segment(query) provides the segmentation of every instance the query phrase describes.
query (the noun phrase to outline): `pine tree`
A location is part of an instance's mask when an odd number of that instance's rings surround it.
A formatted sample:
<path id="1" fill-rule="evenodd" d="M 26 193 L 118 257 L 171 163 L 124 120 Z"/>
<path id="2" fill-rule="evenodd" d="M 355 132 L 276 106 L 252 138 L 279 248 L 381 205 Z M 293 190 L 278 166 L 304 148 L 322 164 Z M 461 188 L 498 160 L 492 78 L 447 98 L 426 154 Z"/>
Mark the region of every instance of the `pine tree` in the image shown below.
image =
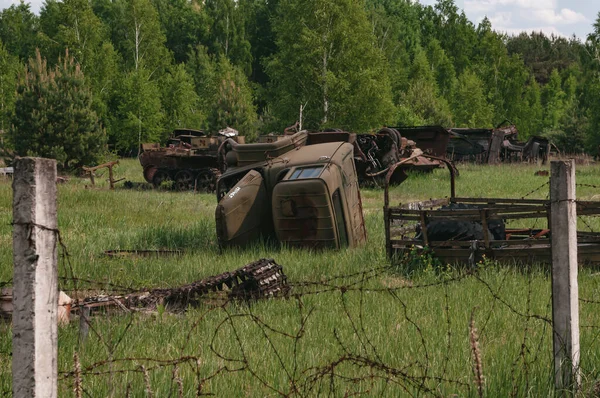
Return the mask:
<path id="1" fill-rule="evenodd" d="M 64 58 L 60 58 L 53 70 L 49 70 L 46 62 L 37 50 L 35 59 L 30 59 L 28 67 L 18 83 L 15 113 L 9 133 L 9 138 L 17 155 L 24 156 L 38 156 L 54 158 L 62 168 L 69 169 L 97 162 L 105 150 L 105 134 L 92 107 L 92 93 L 86 85 L 82 71 L 67 51 Z"/>

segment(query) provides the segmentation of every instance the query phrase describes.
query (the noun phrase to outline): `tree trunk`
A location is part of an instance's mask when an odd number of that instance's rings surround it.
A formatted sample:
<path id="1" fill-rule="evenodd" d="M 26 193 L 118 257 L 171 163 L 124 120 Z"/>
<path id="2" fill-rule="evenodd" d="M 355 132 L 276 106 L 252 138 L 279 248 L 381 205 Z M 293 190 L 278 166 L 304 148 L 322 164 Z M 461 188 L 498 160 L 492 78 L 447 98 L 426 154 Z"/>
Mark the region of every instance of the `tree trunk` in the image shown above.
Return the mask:
<path id="1" fill-rule="evenodd" d="M 327 73 L 327 68 L 328 58 L 327 49 L 324 49 L 323 54 L 323 67 L 322 71 L 323 87 L 323 114 L 322 125 L 326 124 L 328 120 L 328 110 L 329 106 L 328 99 Z"/>

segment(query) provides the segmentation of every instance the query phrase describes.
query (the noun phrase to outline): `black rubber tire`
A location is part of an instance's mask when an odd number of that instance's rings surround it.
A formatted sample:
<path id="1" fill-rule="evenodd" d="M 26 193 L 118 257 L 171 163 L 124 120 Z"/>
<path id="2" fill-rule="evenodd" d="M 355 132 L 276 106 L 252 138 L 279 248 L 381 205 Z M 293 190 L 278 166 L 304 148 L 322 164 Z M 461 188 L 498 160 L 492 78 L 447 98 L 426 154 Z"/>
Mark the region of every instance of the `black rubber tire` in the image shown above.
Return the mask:
<path id="1" fill-rule="evenodd" d="M 427 223 L 427 234 L 430 241 L 449 241 L 453 240 L 457 241 L 484 240 L 483 228 L 482 224 L 477 221 L 436 220 L 435 220 Z M 492 240 L 505 240 L 505 225 L 503 219 L 489 219 L 488 224 L 489 238 Z M 476 209 L 480 207 L 475 205 L 471 205 L 460 203 L 452 203 L 440 208 L 446 210 Z M 420 230 L 417 235 L 421 235 Z"/>
<path id="2" fill-rule="evenodd" d="M 394 129 L 388 128 L 382 128 L 376 133 L 379 134 L 384 135 L 388 135 L 396 145 L 396 148 L 400 148 L 400 144 L 399 139 L 400 134 Z"/>
<path id="3" fill-rule="evenodd" d="M 430 241 L 448 241 L 452 240 L 459 241 L 480 240 L 484 240 L 483 229 L 481 224 L 475 222 L 465 221 L 466 222 L 450 220 L 446 221 L 441 220 L 428 223 L 427 230 L 428 237 Z"/>

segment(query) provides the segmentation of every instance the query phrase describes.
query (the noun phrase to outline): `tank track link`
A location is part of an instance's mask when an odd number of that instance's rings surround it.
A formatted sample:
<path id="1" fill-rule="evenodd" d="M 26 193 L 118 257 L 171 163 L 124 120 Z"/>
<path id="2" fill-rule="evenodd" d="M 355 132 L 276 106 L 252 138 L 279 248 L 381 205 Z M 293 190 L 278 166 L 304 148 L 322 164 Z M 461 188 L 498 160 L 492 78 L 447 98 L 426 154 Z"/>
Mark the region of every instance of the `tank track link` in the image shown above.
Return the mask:
<path id="1" fill-rule="evenodd" d="M 170 310 L 184 310 L 189 306 L 195 306 L 204 300 L 212 298 L 216 295 L 225 300 L 255 300 L 282 296 L 287 298 L 290 288 L 282 267 L 272 259 L 260 259 L 232 272 L 226 272 L 197 281 L 190 284 L 170 289 L 155 289 L 145 292 L 138 292 L 123 296 L 109 296 L 105 295 L 85 298 L 77 306 L 103 307 L 114 306 L 132 309 L 153 309 L 162 304 Z"/>

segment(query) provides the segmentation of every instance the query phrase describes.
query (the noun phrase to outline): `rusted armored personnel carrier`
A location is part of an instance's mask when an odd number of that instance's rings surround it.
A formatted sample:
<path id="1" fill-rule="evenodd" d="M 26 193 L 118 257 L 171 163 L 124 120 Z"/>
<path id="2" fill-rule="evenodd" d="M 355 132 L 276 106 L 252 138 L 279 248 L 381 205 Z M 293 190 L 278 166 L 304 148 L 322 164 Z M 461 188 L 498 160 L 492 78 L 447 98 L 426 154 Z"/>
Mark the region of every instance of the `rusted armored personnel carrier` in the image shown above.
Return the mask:
<path id="1" fill-rule="evenodd" d="M 366 238 L 360 193 L 354 160 L 354 148 L 352 144 L 340 141 L 305 145 L 309 135 L 303 131 L 271 143 L 262 143 L 241 145 L 229 139 L 225 144 L 228 150 L 225 156 L 229 170 L 218 179 L 217 188 L 216 229 L 220 246 L 244 246 L 262 237 L 272 237 L 288 245 L 315 248 L 338 248 L 348 246 L 352 247 L 362 244 Z"/>
<path id="2" fill-rule="evenodd" d="M 173 181 L 175 188 L 182 191 L 191 190 L 203 192 L 215 192 L 217 178 L 224 170 L 224 165 L 217 156 L 220 145 L 228 138 L 240 143 L 244 143 L 244 137 L 233 135 L 238 133 L 229 133 L 212 136 L 200 130 L 182 129 L 176 129 L 164 148 L 156 143 L 141 144 L 139 160 L 142 166 L 145 180 L 157 187 L 167 181 Z"/>

